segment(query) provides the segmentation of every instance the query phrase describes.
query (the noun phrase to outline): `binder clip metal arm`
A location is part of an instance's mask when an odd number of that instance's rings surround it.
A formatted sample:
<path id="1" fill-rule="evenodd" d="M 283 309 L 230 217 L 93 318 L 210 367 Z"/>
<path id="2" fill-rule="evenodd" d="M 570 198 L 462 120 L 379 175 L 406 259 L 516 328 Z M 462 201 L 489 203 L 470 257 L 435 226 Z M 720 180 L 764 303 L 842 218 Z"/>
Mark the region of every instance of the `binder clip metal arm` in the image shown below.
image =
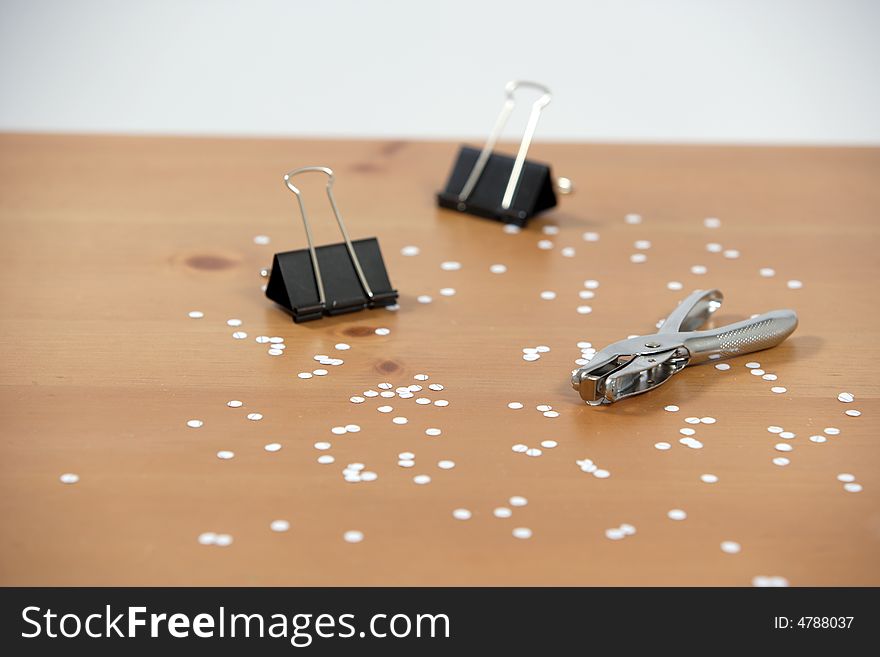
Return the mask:
<path id="1" fill-rule="evenodd" d="M 542 111 L 551 101 L 550 89 L 538 83 L 525 81 L 509 81 L 505 87 L 505 100 L 501 111 L 483 148 L 479 150 L 465 146 L 462 147 L 444 191 L 438 193 L 438 204 L 443 207 L 523 226 L 531 216 L 557 205 L 549 166 L 526 160 L 527 155 Z M 515 159 L 495 153 L 494 148 L 515 106 L 515 92 L 522 87 L 534 88 L 543 93 L 532 105 L 528 122 Z M 559 188 L 570 191 L 570 182 L 566 180 Z"/>
<path id="2" fill-rule="evenodd" d="M 308 245 L 307 249 L 276 254 L 266 291 L 267 296 L 291 313 L 295 322 L 317 319 L 324 315 L 332 315 L 394 304 L 397 299 L 397 291 L 392 289 L 376 237 L 351 241 L 333 194 L 334 174 L 330 168 L 319 166 L 300 167 L 285 174 L 283 179 L 286 186 L 296 197 L 304 226 Z M 344 241 L 340 243 L 315 247 L 310 224 L 301 192 L 291 181 L 293 177 L 306 172 L 318 172 L 327 175 L 326 192 L 331 208 Z"/>
<path id="3" fill-rule="evenodd" d="M 777 346 L 794 331 L 798 323 L 797 314 L 792 310 L 775 310 L 753 318 L 709 330 L 698 330 L 722 304 L 723 296 L 719 289 L 698 290 L 689 295 L 663 322 L 656 334 L 634 337 L 614 343 L 597 352 L 588 364 L 572 373 L 572 386 L 586 403 L 592 405 L 606 404 L 649 391 L 661 385 L 686 366 L 726 357 L 741 355 Z"/>

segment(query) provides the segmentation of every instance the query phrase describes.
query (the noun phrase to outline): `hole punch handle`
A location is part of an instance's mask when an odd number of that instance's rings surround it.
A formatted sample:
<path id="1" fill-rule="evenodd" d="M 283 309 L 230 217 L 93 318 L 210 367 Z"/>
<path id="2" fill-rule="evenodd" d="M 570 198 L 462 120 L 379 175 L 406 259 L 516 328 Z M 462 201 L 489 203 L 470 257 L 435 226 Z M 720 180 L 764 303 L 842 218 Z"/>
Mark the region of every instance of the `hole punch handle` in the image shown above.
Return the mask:
<path id="1" fill-rule="evenodd" d="M 334 172 L 329 167 L 317 166 L 308 166 L 295 169 L 285 174 L 283 178 L 285 185 L 296 196 L 304 226 L 321 306 L 326 308 L 326 301 L 323 281 L 312 237 L 310 226 L 301 192 L 291 181 L 293 177 L 302 173 L 311 172 L 324 173 L 328 178 L 326 189 L 327 196 L 361 286 L 369 299 L 373 299 L 374 295 L 368 283 L 347 231 L 333 194 L 333 185 L 335 181 Z"/>
<path id="2" fill-rule="evenodd" d="M 694 331 L 707 322 L 711 316 L 721 305 L 723 301 L 723 294 L 717 289 L 710 290 L 697 290 L 684 299 L 674 311 L 666 318 L 658 331 L 659 334 L 667 334 L 685 331 Z"/>
<path id="3" fill-rule="evenodd" d="M 551 101 L 551 91 L 545 86 L 535 82 L 514 80 L 507 83 L 505 87 L 506 99 L 485 145 L 459 194 L 459 201 L 463 202 L 467 200 L 482 175 L 483 171 L 515 105 L 515 91 L 522 86 L 539 90 L 543 93 L 533 104 L 527 125 L 522 138 L 513 168 L 501 202 L 501 207 L 506 210 L 510 208 L 520 179 L 527 155 L 541 112 Z"/>
<path id="4" fill-rule="evenodd" d="M 793 333 L 799 323 L 795 310 L 783 309 L 769 312 L 756 317 L 714 329 L 694 332 L 682 342 L 691 355 L 691 363 L 706 361 L 712 354 L 718 357 L 727 357 L 745 354 L 777 346 Z"/>

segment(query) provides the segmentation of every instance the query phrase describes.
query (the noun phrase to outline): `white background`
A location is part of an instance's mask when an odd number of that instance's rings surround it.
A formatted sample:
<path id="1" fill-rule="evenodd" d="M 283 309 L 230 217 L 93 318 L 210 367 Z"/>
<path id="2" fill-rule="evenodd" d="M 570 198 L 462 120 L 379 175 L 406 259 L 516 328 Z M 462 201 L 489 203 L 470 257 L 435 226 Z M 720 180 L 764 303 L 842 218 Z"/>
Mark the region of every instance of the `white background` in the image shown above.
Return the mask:
<path id="1" fill-rule="evenodd" d="M 880 144 L 880 2 L 869 0 L 619 0 L 469 0 L 388 0 L 369 2 L 334 0 L 104 0 L 0 0 L 0 130 L 447 138 L 486 136 L 502 101 L 504 81 L 513 78 L 534 79 L 548 84 L 555 93 L 538 129 L 538 140 L 664 141 Z M 522 107 L 510 124 L 510 137 L 524 125 L 526 111 Z"/>

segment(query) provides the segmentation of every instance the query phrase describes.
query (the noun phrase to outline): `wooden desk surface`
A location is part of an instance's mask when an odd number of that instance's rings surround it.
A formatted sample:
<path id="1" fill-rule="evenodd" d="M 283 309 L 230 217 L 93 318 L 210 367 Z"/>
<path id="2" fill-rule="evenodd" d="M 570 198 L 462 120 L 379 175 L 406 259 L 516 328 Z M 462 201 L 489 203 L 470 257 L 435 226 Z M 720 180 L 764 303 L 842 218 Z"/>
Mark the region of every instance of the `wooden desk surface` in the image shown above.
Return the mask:
<path id="1" fill-rule="evenodd" d="M 530 155 L 574 180 L 577 192 L 519 234 L 505 234 L 500 224 L 436 209 L 433 194 L 444 181 L 458 145 L 448 143 L 192 139 L 4 135 L 0 139 L 0 250 L 3 262 L 0 367 L 0 583 L 7 585 L 318 585 L 416 585 L 750 585 L 756 576 L 783 576 L 793 585 L 880 585 L 880 408 L 875 370 L 880 333 L 877 305 L 880 150 L 537 144 Z M 692 288 L 722 288 L 727 300 L 716 321 L 724 323 L 783 306 L 798 310 L 801 327 L 782 347 L 730 361 L 729 372 L 708 365 L 686 369 L 657 391 L 605 408 L 587 408 L 568 385 L 581 340 L 600 346 L 633 333 L 648 333 Z M 378 235 L 401 306 L 296 325 L 262 296 L 260 272 L 275 252 L 305 245 L 294 199 L 280 181 L 285 170 L 312 163 L 337 169 L 336 197 L 353 237 Z M 414 398 L 348 400 L 380 384 L 446 386 L 415 395 L 450 401 L 448 407 L 416 404 Z M 318 178 L 302 184 L 322 242 L 336 241 Z M 678 443 L 688 416 L 717 418 L 695 427 L 702 450 Z M 297 378 L 318 367 L 314 354 L 338 355 L 346 361 L 323 377 Z M 346 483 L 341 470 L 356 461 L 379 475 L 373 482 Z M 518 442 L 535 448 L 548 439 L 559 443 L 535 458 L 511 451 Z M 284 337 L 285 355 L 270 357 L 260 335 Z M 611 473 L 605 480 L 581 471 L 575 461 L 588 458 Z M 204 531 L 231 535 L 229 547 L 198 544 Z M 635 240 L 650 240 L 646 263 L 631 263 Z M 606 530 L 626 523 L 637 530 L 622 540 L 608 540 Z M 522 360 L 523 347 L 550 346 L 536 363 Z M 748 373 L 749 360 L 779 377 L 774 383 Z M 586 278 L 601 282 L 592 300 L 579 299 Z M 733 259 L 706 250 L 710 241 L 741 252 Z M 852 473 L 862 492 L 846 492 L 838 474 Z M 788 442 L 766 431 L 771 424 L 797 434 Z M 357 423 L 361 432 L 335 436 L 330 428 Z M 824 443 L 810 442 L 828 426 L 841 429 Z M 414 452 L 415 467 L 398 466 L 400 452 Z M 348 529 L 365 533 L 360 544 L 342 540 Z M 269 530 L 276 518 L 290 521 L 287 533 Z M 738 555 L 721 551 L 723 540 L 741 544 Z M 548 419 L 535 406 L 549 404 L 560 416 Z M 452 518 L 457 507 L 472 511 L 469 521 Z M 683 522 L 667 518 L 671 508 L 687 511 Z M 512 508 L 512 518 L 493 517 L 496 507 Z M 514 538 L 513 528 L 529 528 L 531 539 Z M 441 269 L 444 260 L 461 262 L 458 272 Z M 62 484 L 61 473 L 76 473 L 79 483 Z M 854 404 L 837 401 L 842 390 L 855 394 Z M 407 244 L 421 248 L 417 257 L 401 255 Z M 527 506 L 511 507 L 510 496 L 527 497 Z M 705 217 L 721 218 L 720 228 L 704 227 Z M 628 212 L 642 215 L 640 225 L 623 220 Z M 489 273 L 492 263 L 508 266 L 505 274 Z"/>

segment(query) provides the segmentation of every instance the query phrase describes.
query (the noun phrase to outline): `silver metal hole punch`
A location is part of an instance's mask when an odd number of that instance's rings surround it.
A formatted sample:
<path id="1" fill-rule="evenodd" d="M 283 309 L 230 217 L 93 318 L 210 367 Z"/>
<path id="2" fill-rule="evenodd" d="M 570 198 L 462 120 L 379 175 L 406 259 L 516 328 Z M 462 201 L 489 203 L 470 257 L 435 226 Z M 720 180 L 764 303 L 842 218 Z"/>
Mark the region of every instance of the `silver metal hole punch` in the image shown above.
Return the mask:
<path id="1" fill-rule="evenodd" d="M 697 290 L 688 296 L 662 323 L 657 333 L 626 339 L 612 344 L 597 352 L 588 364 L 572 373 L 572 386 L 586 403 L 592 405 L 606 404 L 649 391 L 661 385 L 686 366 L 712 360 L 745 354 L 777 346 L 795 330 L 798 324 L 797 314 L 791 309 L 775 310 L 750 319 L 709 330 L 698 330 L 722 304 L 723 296 L 719 290 Z"/>

